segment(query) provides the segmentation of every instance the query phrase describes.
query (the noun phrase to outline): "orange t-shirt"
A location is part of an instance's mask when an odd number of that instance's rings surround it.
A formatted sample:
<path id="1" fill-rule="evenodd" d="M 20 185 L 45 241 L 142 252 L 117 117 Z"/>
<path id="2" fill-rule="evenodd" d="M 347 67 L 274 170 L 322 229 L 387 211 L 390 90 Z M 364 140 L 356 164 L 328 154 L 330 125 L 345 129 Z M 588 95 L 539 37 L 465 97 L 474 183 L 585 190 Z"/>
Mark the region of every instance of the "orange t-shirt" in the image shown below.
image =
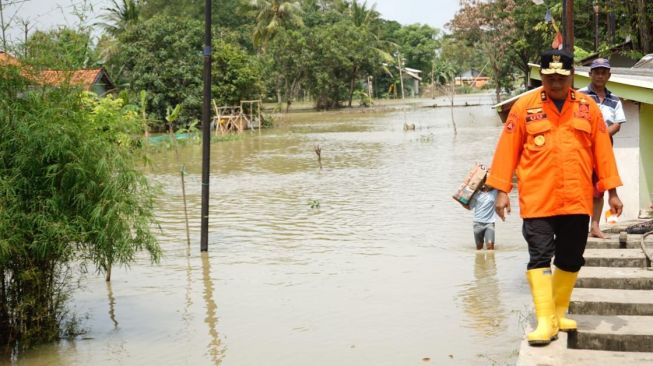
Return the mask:
<path id="1" fill-rule="evenodd" d="M 576 214 L 592 215 L 592 171 L 597 173 L 599 190 L 605 191 L 622 185 L 618 172 L 609 136 L 599 108 L 590 97 L 570 89 L 561 112 L 557 108 L 541 87 L 520 98 L 512 107 L 497 146 L 487 184 L 501 191 L 510 192 L 512 188 L 512 176 L 516 168 L 520 201 L 520 213 L 523 218 L 532 218 Z"/>

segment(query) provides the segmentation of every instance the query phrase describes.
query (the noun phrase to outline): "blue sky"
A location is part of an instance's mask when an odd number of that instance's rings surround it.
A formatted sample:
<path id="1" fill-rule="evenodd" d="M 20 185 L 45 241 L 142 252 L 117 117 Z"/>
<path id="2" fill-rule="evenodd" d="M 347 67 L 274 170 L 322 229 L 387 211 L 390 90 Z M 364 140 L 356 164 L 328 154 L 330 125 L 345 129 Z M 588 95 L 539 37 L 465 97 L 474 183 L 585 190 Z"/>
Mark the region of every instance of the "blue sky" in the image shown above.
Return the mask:
<path id="1" fill-rule="evenodd" d="M 79 20 L 73 13 L 74 8 L 83 4 L 88 4 L 92 6 L 95 14 L 99 14 L 112 1 L 108 0 L 27 0 L 18 4 L 21 0 L 4 0 L 3 3 L 18 3 L 5 7 L 5 19 L 11 18 L 16 13 L 13 26 L 9 29 L 8 36 L 13 41 L 21 39 L 23 33 L 17 19 L 28 19 L 33 30 L 45 30 L 58 25 L 67 24 L 76 24 Z M 376 3 L 376 8 L 385 19 L 395 20 L 402 24 L 423 23 L 442 29 L 447 22 L 452 19 L 459 6 L 459 0 L 368 0 L 369 5 Z"/>

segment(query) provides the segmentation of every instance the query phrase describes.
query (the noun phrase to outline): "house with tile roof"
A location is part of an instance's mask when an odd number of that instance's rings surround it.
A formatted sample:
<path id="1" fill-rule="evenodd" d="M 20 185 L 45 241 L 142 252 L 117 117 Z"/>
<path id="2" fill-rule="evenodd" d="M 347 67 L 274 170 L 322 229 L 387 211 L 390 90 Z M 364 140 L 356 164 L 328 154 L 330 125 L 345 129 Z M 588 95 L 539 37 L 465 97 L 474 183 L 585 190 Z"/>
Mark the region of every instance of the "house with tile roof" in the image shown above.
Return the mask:
<path id="1" fill-rule="evenodd" d="M 12 56 L 3 51 L 0 51 L 0 65 L 10 65 L 17 66 L 20 64 L 18 60 Z"/>
<path id="2" fill-rule="evenodd" d="M 82 86 L 84 90 L 93 92 L 99 96 L 103 96 L 116 91 L 116 87 L 103 66 L 99 68 L 74 70 L 70 71 L 52 70 L 45 70 L 40 73 L 39 82 L 45 85 L 51 85 L 56 86 L 67 82 L 72 85 L 77 85 Z"/>
<path id="3" fill-rule="evenodd" d="M 59 70 L 44 70 L 39 72 L 34 75 L 33 73 L 25 72 L 25 76 L 34 81 L 35 84 L 57 86 L 66 83 L 81 86 L 84 90 L 93 92 L 100 96 L 115 92 L 117 89 L 104 67 L 74 70 L 67 71 Z M 0 51 L 0 66 L 4 65 L 21 66 L 20 61 L 5 52 Z"/>

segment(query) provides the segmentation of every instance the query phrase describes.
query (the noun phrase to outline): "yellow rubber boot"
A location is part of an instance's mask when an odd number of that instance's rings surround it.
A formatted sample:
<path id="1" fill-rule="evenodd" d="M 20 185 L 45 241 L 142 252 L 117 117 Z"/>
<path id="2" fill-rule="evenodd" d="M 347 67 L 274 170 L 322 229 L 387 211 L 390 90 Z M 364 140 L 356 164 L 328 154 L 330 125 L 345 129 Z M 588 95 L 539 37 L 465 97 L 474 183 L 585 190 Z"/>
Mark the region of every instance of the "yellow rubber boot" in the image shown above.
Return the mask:
<path id="1" fill-rule="evenodd" d="M 577 329 L 576 321 L 566 318 L 566 313 L 569 307 L 571 294 L 573 290 L 577 278 L 578 272 L 569 272 L 556 268 L 553 275 L 552 284 L 552 291 L 556 310 L 556 314 L 560 331 L 573 331 Z"/>
<path id="2" fill-rule="evenodd" d="M 537 328 L 526 336 L 530 345 L 547 345 L 553 340 L 557 339 L 558 328 L 552 292 L 552 274 L 550 268 L 539 268 L 526 271 L 533 299 L 537 321 Z"/>

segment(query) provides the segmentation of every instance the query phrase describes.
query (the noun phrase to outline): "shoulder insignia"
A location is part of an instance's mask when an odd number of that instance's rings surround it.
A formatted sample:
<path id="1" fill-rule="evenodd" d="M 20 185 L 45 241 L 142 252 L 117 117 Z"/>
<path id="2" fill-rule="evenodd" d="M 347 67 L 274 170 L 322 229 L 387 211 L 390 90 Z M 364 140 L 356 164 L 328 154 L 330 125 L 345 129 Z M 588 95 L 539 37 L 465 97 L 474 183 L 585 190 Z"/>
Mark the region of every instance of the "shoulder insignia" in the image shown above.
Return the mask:
<path id="1" fill-rule="evenodd" d="M 541 108 L 531 108 L 527 109 L 527 114 L 535 114 L 542 113 L 543 111 L 543 109 Z"/>
<path id="2" fill-rule="evenodd" d="M 514 122 L 510 120 L 506 122 L 504 130 L 507 133 L 512 133 L 514 129 Z"/>
<path id="3" fill-rule="evenodd" d="M 511 133 L 514 131 L 515 125 L 517 119 L 517 115 L 514 113 L 510 113 L 504 127 L 504 131 L 507 133 Z"/>
<path id="4" fill-rule="evenodd" d="M 542 101 L 546 101 L 547 99 L 546 93 L 543 90 L 540 95 Z"/>
<path id="5" fill-rule="evenodd" d="M 576 96 L 575 91 L 572 90 L 570 93 L 571 97 L 572 100 L 576 100 Z"/>

